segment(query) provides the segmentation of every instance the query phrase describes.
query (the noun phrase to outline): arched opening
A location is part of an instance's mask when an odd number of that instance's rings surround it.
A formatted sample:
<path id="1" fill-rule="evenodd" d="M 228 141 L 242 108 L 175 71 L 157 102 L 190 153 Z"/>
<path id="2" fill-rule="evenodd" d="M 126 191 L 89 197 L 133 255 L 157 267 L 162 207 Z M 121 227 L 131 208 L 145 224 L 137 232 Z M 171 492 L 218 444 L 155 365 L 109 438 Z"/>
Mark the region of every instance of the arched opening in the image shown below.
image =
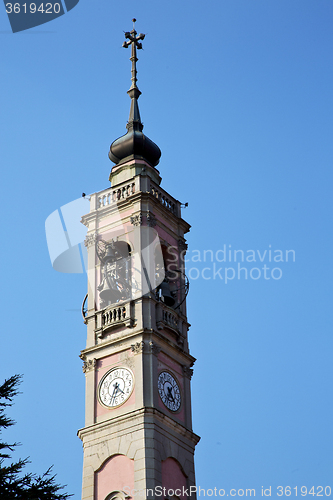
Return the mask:
<path id="1" fill-rule="evenodd" d="M 95 494 L 94 498 L 97 500 L 129 500 L 132 496 L 134 489 L 134 460 L 124 455 L 117 454 L 108 458 L 95 473 Z"/>
<path id="2" fill-rule="evenodd" d="M 128 500 L 132 498 L 132 497 L 125 492 L 123 491 L 113 491 L 105 497 L 105 500 Z"/>
<path id="3" fill-rule="evenodd" d="M 177 499 L 186 500 L 186 495 L 184 495 L 184 491 L 186 491 L 187 487 L 187 477 L 180 463 L 175 459 L 169 456 L 166 460 L 162 461 L 162 487 L 165 488 L 167 499 L 172 500 Z"/>
<path id="4" fill-rule="evenodd" d="M 173 309 L 178 309 L 184 301 L 187 295 L 189 288 L 189 281 L 182 269 L 179 268 L 179 254 L 177 249 L 173 246 L 162 245 L 162 252 L 164 272 L 164 277 L 160 282 L 159 286 L 157 288 L 157 298 Z M 158 268 L 156 273 L 158 276 Z"/>
<path id="5" fill-rule="evenodd" d="M 118 303 L 124 301 L 130 300 L 132 296 L 131 275 L 131 249 L 128 243 L 123 241 L 116 241 L 106 242 L 103 240 L 98 240 L 96 244 L 96 251 L 101 263 L 101 270 L 100 283 L 97 288 L 100 299 L 100 307 L 104 308 L 109 305 Z"/>

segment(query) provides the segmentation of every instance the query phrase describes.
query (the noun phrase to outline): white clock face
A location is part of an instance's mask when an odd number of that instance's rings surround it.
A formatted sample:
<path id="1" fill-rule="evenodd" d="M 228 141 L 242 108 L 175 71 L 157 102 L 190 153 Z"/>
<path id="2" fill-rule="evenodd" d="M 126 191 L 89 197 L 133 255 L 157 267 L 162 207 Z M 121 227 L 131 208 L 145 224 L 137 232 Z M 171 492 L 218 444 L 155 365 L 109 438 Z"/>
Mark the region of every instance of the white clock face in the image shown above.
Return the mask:
<path id="1" fill-rule="evenodd" d="M 116 367 L 105 374 L 100 383 L 98 394 L 100 403 L 109 408 L 114 408 L 123 404 L 130 396 L 133 390 L 134 384 L 134 377 L 132 372 L 128 368 L 120 367 Z"/>
<path id="2" fill-rule="evenodd" d="M 181 395 L 180 388 L 175 378 L 168 372 L 163 371 L 159 374 L 158 381 L 158 388 L 159 394 L 164 404 L 169 410 L 174 412 L 178 411 L 181 405 Z"/>

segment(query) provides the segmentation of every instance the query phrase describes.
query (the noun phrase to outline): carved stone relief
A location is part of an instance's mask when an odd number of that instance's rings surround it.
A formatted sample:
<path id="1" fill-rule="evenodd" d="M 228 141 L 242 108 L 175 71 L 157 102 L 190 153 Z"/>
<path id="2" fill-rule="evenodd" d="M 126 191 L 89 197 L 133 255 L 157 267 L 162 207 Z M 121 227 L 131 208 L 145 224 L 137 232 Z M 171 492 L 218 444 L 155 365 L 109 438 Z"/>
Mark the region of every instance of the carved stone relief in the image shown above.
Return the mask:
<path id="1" fill-rule="evenodd" d="M 131 345 L 131 350 L 136 354 L 142 353 L 144 349 L 145 344 L 144 341 L 142 341 Z"/>
<path id="2" fill-rule="evenodd" d="M 189 367 L 188 367 L 185 365 L 182 366 L 183 370 L 184 376 L 190 379 L 192 378 L 193 374 L 193 369 Z"/>
<path id="3" fill-rule="evenodd" d="M 178 241 L 178 246 L 180 251 L 185 251 L 183 250 L 187 251 L 188 247 L 187 243 L 184 240 L 180 239 Z"/>
<path id="4" fill-rule="evenodd" d="M 147 225 L 151 227 L 153 227 L 157 224 L 157 220 L 154 215 L 150 212 L 148 212 L 146 217 L 147 221 Z"/>
<path id="5" fill-rule="evenodd" d="M 141 226 L 142 224 L 142 215 L 140 212 L 140 214 L 133 216 L 130 217 L 130 221 L 132 225 L 137 226 Z"/>
<path id="6" fill-rule="evenodd" d="M 150 343 L 149 341 L 149 347 L 151 352 L 152 352 L 156 357 L 161 350 L 161 347 L 157 344 L 151 341 Z"/>
<path id="7" fill-rule="evenodd" d="M 96 365 L 96 360 L 95 358 L 87 361 L 84 360 L 83 363 L 83 365 L 82 369 L 84 373 L 86 373 L 94 369 Z"/>
<path id="8" fill-rule="evenodd" d="M 84 244 L 87 248 L 95 244 L 96 238 L 96 233 L 92 233 L 94 234 L 87 235 L 84 241 Z"/>

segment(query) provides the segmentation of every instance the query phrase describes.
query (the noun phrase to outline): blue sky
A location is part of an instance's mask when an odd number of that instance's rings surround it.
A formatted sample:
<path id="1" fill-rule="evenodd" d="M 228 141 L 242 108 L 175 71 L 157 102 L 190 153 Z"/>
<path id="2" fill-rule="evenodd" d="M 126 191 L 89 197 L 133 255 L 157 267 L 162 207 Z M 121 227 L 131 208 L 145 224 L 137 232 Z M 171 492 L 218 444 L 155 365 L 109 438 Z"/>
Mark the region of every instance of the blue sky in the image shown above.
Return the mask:
<path id="1" fill-rule="evenodd" d="M 142 93 L 139 103 L 145 133 L 162 149 L 160 167 L 163 188 L 188 205 L 182 216 L 193 226 L 188 236 L 189 259 L 195 251 L 230 249 L 295 251 L 295 262 L 263 263 L 282 270 L 282 279 L 221 279 L 213 274 L 213 266 L 237 268 L 237 263 L 188 262 L 188 273 L 192 276 L 188 301 L 190 351 L 197 359 L 192 385 L 194 431 L 202 437 L 196 452 L 197 484 L 204 488 L 251 488 L 272 487 L 272 498 L 276 498 L 276 486 L 332 486 L 332 175 L 333 2 L 326 0 L 242 0 L 165 2 L 148 0 L 121 2 L 82 0 L 71 12 L 43 26 L 12 35 L 4 7 L 0 9 L 1 79 L 0 106 L 0 132 L 2 187 L 1 303 L 2 307 L 1 380 L 17 372 L 25 375 L 21 393 L 10 413 L 18 423 L 6 436 L 22 443 L 18 455 L 31 457 L 31 470 L 42 473 L 52 463 L 58 479 L 79 500 L 81 488 L 82 450 L 76 431 L 84 425 L 84 378 L 78 353 L 84 348 L 86 332 L 79 311 L 86 289 L 86 276 L 59 274 L 51 268 L 44 232 L 45 219 L 55 210 L 86 193 L 107 189 L 111 163 L 107 156 L 110 143 L 124 133 L 129 111 L 130 53 L 122 48 L 123 32 L 132 28 L 131 17 L 137 17 L 137 31 L 147 33 L 138 63 L 138 85 Z M 247 263 L 247 269 L 262 268 L 263 262 Z"/>

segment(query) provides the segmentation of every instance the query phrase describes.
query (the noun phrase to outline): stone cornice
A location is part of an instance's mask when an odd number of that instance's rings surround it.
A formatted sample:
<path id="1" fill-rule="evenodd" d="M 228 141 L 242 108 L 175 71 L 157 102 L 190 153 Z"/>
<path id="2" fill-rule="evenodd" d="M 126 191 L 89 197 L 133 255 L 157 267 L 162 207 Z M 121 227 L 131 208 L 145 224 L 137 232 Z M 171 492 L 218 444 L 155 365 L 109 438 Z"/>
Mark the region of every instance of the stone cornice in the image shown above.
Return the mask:
<path id="1" fill-rule="evenodd" d="M 89 223 L 99 218 L 104 218 L 109 216 L 116 211 L 120 212 L 130 206 L 132 206 L 139 201 L 147 202 L 148 200 L 154 202 L 154 212 L 156 217 L 157 212 L 163 213 L 167 213 L 168 217 L 172 220 L 174 224 L 181 226 L 185 234 L 189 231 L 191 226 L 181 217 L 179 217 L 167 209 L 154 197 L 152 193 L 145 191 L 137 191 L 126 198 L 100 208 L 95 209 L 82 217 L 81 222 L 89 228 Z M 96 193 L 98 196 L 100 193 Z M 178 203 L 177 200 L 174 201 Z"/>
<path id="2" fill-rule="evenodd" d="M 88 441 L 96 439 L 96 432 L 100 433 L 98 439 L 103 440 L 105 439 L 105 433 L 110 427 L 113 431 L 116 425 L 119 427 L 127 421 L 128 426 L 123 429 L 124 434 L 129 433 L 129 427 L 133 427 L 137 430 L 139 429 L 137 420 L 140 418 L 142 429 L 146 429 L 147 425 L 158 425 L 163 433 L 165 433 L 167 429 L 179 435 L 188 440 L 188 446 L 193 447 L 199 442 L 200 437 L 193 432 L 171 418 L 161 411 L 155 408 L 143 407 L 127 413 L 123 415 L 119 415 L 102 422 L 96 423 L 90 426 L 78 430 L 77 435 L 82 441 L 86 439 Z"/>
<path id="3" fill-rule="evenodd" d="M 161 351 L 164 352 L 170 356 L 171 351 L 174 351 L 174 358 L 182 364 L 192 366 L 196 360 L 195 358 L 176 344 L 158 332 L 154 330 L 141 329 L 139 330 L 125 335 L 113 340 L 108 341 L 92 346 L 81 351 L 81 356 L 86 355 L 87 356 L 93 354 L 98 360 L 97 351 L 104 351 L 112 346 L 116 347 L 113 352 L 117 352 L 117 346 L 119 351 L 122 351 L 126 349 L 130 349 L 132 344 L 135 344 L 145 340 L 149 342 L 154 340 L 154 337 L 160 341 L 158 343 L 161 348 Z"/>

